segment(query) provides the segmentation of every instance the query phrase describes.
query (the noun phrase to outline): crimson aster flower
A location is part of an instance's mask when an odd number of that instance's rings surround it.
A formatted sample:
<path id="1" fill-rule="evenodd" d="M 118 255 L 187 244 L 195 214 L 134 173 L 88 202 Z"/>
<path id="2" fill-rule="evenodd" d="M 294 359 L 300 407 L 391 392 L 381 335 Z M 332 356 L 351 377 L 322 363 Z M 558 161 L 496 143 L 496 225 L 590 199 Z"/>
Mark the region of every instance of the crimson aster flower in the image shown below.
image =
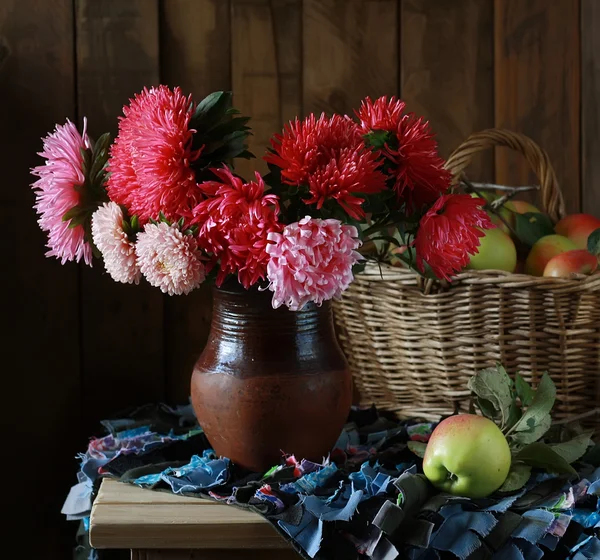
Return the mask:
<path id="1" fill-rule="evenodd" d="M 482 207 L 486 203 L 483 199 L 461 194 L 442 195 L 437 201 L 426 213 L 420 221 L 415 240 L 416 261 L 417 267 L 421 272 L 425 271 L 425 262 L 429 265 L 436 276 L 450 281 L 452 276 L 464 268 L 469 263 L 470 255 L 477 254 L 480 243 L 480 238 L 484 236 L 482 229 L 490 229 L 495 227 Z"/>
<path id="2" fill-rule="evenodd" d="M 213 170 L 219 181 L 205 182 L 199 186 L 206 198 L 194 210 L 193 223 L 199 226 L 198 237 L 200 246 L 212 256 L 212 264 L 219 266 L 216 282 L 220 286 L 228 274 L 237 274 L 239 281 L 246 289 L 265 278 L 269 257 L 266 251 L 269 233 L 282 230 L 278 220 L 279 208 L 279 198 L 273 194 L 265 194 L 265 184 L 260 174 L 256 172 L 256 181 L 246 183 L 225 167 Z"/>
<path id="3" fill-rule="evenodd" d="M 362 133 L 367 134 L 373 131 L 381 130 L 388 133 L 385 144 L 377 147 L 387 160 L 386 172 L 393 180 L 395 190 L 400 201 L 405 202 L 407 211 L 411 213 L 435 202 L 439 196 L 447 192 L 451 182 L 451 173 L 444 168 L 444 161 L 438 154 L 436 141 L 427 121 L 422 118 L 418 118 L 412 113 L 404 113 L 405 104 L 394 97 L 382 97 L 373 102 L 369 97 L 363 101 L 357 115 L 360 120 Z"/>
<path id="4" fill-rule="evenodd" d="M 273 152 L 266 155 L 264 159 L 269 163 L 280 168 L 283 183 L 296 186 L 308 186 L 309 196 L 303 200 L 307 204 L 316 204 L 319 210 L 327 200 L 336 200 L 351 217 L 359 218 L 365 215 L 361 207 L 364 200 L 360 195 L 380 192 L 386 188 L 385 177 L 379 169 L 381 163 L 378 158 L 378 154 L 366 148 L 358 125 L 347 116 L 335 115 L 329 118 L 323 113 L 318 119 L 312 114 L 302 121 L 297 119 L 285 126 L 283 134 L 275 135 L 271 141 Z"/>
<path id="5" fill-rule="evenodd" d="M 109 176 L 107 188 L 110 199 L 125 206 L 130 216 L 137 215 L 142 225 L 151 218 L 157 219 L 161 211 L 167 219 L 176 220 L 182 217 L 190 217 L 191 211 L 201 200 L 201 193 L 196 183 L 195 174 L 189 164 L 199 156 L 201 150 L 192 150 L 192 139 L 194 131 L 189 125 L 193 110 L 191 96 L 185 97 L 178 87 L 171 91 L 168 87 L 162 85 L 156 88 L 145 89 L 130 101 L 130 105 L 123 108 L 124 117 L 120 117 L 118 136 L 112 146 L 108 166 Z"/>
<path id="6" fill-rule="evenodd" d="M 76 126 L 69 120 L 63 125 L 56 125 L 54 132 L 43 139 L 43 151 L 38 154 L 46 160 L 44 164 L 32 169 L 32 174 L 40 178 L 32 184 L 36 200 L 34 207 L 39 215 L 38 223 L 41 229 L 48 233 L 47 251 L 46 256 L 58 257 L 63 265 L 68 261 L 79 262 L 82 258 L 87 265 L 92 265 L 92 249 L 85 237 L 85 231 L 83 223 L 70 228 L 70 220 L 63 220 L 65 214 L 80 204 L 85 183 L 83 150 L 90 148 L 90 140 L 86 132 L 87 122 L 84 117 L 83 132 L 79 133 Z"/>

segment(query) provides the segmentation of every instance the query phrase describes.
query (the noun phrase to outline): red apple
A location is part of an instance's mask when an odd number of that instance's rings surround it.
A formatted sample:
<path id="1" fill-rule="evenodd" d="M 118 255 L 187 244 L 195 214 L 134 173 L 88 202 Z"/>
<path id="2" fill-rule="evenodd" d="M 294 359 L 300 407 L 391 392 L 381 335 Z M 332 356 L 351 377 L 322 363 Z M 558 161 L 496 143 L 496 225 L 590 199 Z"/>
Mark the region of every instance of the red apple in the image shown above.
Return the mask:
<path id="1" fill-rule="evenodd" d="M 573 242 L 564 236 L 553 234 L 540 238 L 532 247 L 527 257 L 525 264 L 525 273 L 534 276 L 542 276 L 546 266 L 550 260 L 557 255 L 577 248 Z"/>
<path id="2" fill-rule="evenodd" d="M 441 490 L 455 495 L 476 498 L 485 497 L 497 490 L 505 481 L 511 465 L 511 451 L 504 435 L 495 423 L 485 417 L 471 414 L 462 414 L 449 417 L 440 422 L 434 430 L 427 445 L 423 463 L 424 474 L 434 486 Z"/>
<path id="3" fill-rule="evenodd" d="M 570 214 L 558 222 L 555 227 L 555 232 L 570 239 L 575 245 L 577 249 L 586 249 L 589 235 L 595 230 L 600 228 L 600 219 L 588 214 Z"/>
<path id="4" fill-rule="evenodd" d="M 558 254 L 549 260 L 543 272 L 543 276 L 550 277 L 556 277 L 567 278 L 574 274 L 591 274 L 598 268 L 598 258 L 587 251 L 588 250 L 577 249 Z"/>

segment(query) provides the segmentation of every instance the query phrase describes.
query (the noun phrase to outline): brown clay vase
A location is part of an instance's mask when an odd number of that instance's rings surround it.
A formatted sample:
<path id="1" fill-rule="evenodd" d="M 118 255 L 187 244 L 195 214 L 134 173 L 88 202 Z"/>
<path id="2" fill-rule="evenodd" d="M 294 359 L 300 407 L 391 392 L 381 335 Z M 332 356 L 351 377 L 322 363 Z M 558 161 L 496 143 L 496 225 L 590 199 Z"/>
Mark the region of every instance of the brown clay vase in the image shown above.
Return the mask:
<path id="1" fill-rule="evenodd" d="M 297 313 L 284 307 L 274 310 L 271 305 L 271 292 L 254 289 L 246 290 L 236 283 L 214 289 L 213 315 L 209 340 L 194 368 L 191 383 L 191 397 L 196 416 L 216 453 L 254 471 L 263 471 L 280 462 L 283 453 L 293 454 L 299 459 L 320 460 L 330 452 L 347 419 L 352 399 L 352 382 L 347 363 L 335 336 L 330 305 L 326 303 L 320 307 L 310 304 Z"/>

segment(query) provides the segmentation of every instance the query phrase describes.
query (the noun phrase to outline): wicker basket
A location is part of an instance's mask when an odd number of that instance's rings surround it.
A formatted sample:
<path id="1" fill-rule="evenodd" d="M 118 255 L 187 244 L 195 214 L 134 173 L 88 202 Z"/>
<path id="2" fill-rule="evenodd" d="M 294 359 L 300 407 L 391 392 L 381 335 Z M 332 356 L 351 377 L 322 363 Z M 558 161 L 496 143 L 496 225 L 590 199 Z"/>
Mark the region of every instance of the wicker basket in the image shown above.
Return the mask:
<path id="1" fill-rule="evenodd" d="M 393 410 L 403 417 L 420 417 L 430 420 L 468 407 L 467 381 L 476 371 L 500 362 L 512 373 L 518 371 L 535 384 L 546 370 L 557 385 L 557 400 L 554 410 L 554 418 L 564 418 L 592 411 L 600 405 L 600 274 L 573 279 L 558 279 L 490 271 L 460 273 L 450 285 L 424 280 L 410 270 L 374 264 L 358 275 L 341 300 L 334 307 L 340 341 L 350 364 L 362 404 L 374 404 L 383 409 Z M 508 147 L 524 155 L 540 179 L 543 208 L 555 222 L 564 215 L 564 203 L 548 155 L 530 139 L 514 132 L 493 129 L 474 134 L 451 155 L 446 165 L 457 179 L 478 151 L 496 146 Z M 598 425 L 600 416 L 586 418 L 585 424 Z"/>

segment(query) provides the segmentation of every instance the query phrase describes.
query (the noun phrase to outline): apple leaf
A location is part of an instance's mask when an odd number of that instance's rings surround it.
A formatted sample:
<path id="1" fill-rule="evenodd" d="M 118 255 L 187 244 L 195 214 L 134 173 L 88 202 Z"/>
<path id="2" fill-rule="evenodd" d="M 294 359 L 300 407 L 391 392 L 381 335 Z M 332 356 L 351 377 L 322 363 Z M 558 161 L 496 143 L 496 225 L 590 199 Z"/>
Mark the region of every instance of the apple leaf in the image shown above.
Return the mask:
<path id="1" fill-rule="evenodd" d="M 587 242 L 587 248 L 589 252 L 596 256 L 600 256 L 600 229 L 595 229 L 589 236 Z"/>
<path id="2" fill-rule="evenodd" d="M 415 441 L 409 441 L 407 444 L 408 448 L 416 455 L 421 458 L 424 458 L 425 453 L 427 445 L 426 443 Z"/>
<path id="3" fill-rule="evenodd" d="M 570 465 L 568 461 L 550 446 L 540 442 L 535 442 L 528 445 L 515 454 L 515 459 L 533 467 L 544 469 L 548 472 L 562 474 L 564 473 L 576 475 L 576 470 Z"/>
<path id="4" fill-rule="evenodd" d="M 529 418 L 526 425 L 521 425 L 511 434 L 514 441 L 520 444 L 529 444 L 534 442 L 541 438 L 551 427 L 551 416 L 547 413 L 546 415 L 538 418 Z"/>
<path id="5" fill-rule="evenodd" d="M 510 433 L 515 432 L 515 436 L 519 432 L 531 435 L 535 434 L 537 440 L 550 428 L 549 414 L 554 404 L 556 393 L 556 388 L 552 380 L 546 372 L 542 377 L 530 405 L 519 421 L 511 428 Z"/>
<path id="6" fill-rule="evenodd" d="M 470 378 L 468 384 L 469 389 L 477 396 L 479 406 L 483 414 L 494 421 L 500 420 L 500 424 L 503 429 L 507 426 L 514 400 L 511 389 L 512 381 L 502 366 L 498 364 L 496 367 L 483 369 Z"/>
<path id="7" fill-rule="evenodd" d="M 524 378 L 518 373 L 516 373 L 515 378 L 515 386 L 517 395 L 521 402 L 522 406 L 527 407 L 531 405 L 534 395 L 534 391 Z"/>
<path id="8" fill-rule="evenodd" d="M 540 238 L 554 233 L 554 226 L 549 216 L 545 214 L 528 212 L 523 214 L 518 213 L 514 213 L 515 221 L 515 232 L 520 241 L 525 245 L 529 247 L 533 246 Z"/>
<path id="9" fill-rule="evenodd" d="M 499 489 L 500 492 L 512 492 L 521 489 L 526 484 L 530 477 L 532 467 L 525 464 L 517 463 L 512 465 L 505 481 Z"/>
<path id="10" fill-rule="evenodd" d="M 591 439 L 592 431 L 588 431 L 575 437 L 569 441 L 558 444 L 551 445 L 552 450 L 559 455 L 569 463 L 572 463 L 584 456 L 588 448 L 592 444 Z"/>

